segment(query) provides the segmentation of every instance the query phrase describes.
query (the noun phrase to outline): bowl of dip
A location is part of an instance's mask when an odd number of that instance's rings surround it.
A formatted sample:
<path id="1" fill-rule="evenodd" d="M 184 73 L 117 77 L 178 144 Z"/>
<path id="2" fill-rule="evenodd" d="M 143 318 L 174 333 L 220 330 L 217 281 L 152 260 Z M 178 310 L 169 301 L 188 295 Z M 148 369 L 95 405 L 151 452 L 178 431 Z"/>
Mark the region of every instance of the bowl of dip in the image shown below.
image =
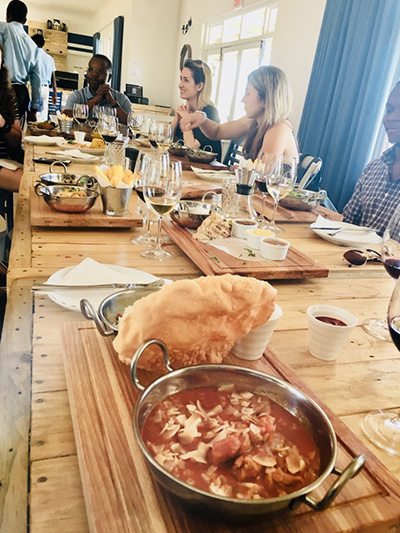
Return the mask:
<path id="1" fill-rule="evenodd" d="M 247 235 L 246 234 L 247 230 L 255 230 L 258 226 L 257 222 L 251 219 L 239 218 L 232 220 L 232 236 L 237 237 L 242 239 L 246 239 Z"/>
<path id="2" fill-rule="evenodd" d="M 290 245 L 290 243 L 286 240 L 274 237 L 267 237 L 260 240 L 260 251 L 262 256 L 267 259 L 276 261 L 285 259 Z"/>
<path id="3" fill-rule="evenodd" d="M 259 228 L 251 229 L 246 230 L 246 236 L 247 242 L 250 248 L 258 250 L 260 249 L 260 243 L 263 238 L 271 237 L 275 237 L 274 232 L 270 230 Z"/>

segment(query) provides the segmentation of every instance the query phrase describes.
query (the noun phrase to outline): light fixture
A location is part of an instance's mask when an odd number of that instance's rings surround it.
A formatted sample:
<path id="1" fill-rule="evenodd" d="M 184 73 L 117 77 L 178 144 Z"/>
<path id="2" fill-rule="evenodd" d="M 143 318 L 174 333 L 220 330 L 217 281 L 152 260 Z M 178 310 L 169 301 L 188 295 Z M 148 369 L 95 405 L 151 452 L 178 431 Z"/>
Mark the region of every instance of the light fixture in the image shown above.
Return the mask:
<path id="1" fill-rule="evenodd" d="M 187 34 L 189 30 L 192 25 L 192 18 L 190 17 L 187 23 L 183 25 L 181 29 L 182 29 L 182 34 Z"/>

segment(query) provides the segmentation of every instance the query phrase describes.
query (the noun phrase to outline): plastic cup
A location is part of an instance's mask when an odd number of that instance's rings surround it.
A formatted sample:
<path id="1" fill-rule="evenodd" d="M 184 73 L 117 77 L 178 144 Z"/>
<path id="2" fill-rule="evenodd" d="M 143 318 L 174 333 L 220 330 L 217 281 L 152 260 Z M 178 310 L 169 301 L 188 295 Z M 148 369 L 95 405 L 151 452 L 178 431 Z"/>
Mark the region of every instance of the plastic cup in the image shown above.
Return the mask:
<path id="1" fill-rule="evenodd" d="M 311 306 L 307 309 L 308 319 L 309 345 L 309 352 L 315 357 L 322 360 L 329 361 L 336 360 L 351 332 L 358 323 L 358 318 L 346 310 L 335 306 L 321 304 Z M 333 325 L 317 319 L 316 317 L 328 317 L 340 320 L 346 324 L 345 326 L 341 325 Z"/>
<path id="2" fill-rule="evenodd" d="M 231 350 L 236 357 L 247 360 L 255 360 L 261 358 L 268 344 L 276 326 L 283 313 L 282 309 L 279 305 L 275 304 L 275 309 L 269 320 L 264 324 L 252 330 L 246 335 L 237 340 Z"/>
<path id="3" fill-rule="evenodd" d="M 85 132 L 81 131 L 74 131 L 74 139 L 78 142 L 84 142 L 85 138 Z"/>

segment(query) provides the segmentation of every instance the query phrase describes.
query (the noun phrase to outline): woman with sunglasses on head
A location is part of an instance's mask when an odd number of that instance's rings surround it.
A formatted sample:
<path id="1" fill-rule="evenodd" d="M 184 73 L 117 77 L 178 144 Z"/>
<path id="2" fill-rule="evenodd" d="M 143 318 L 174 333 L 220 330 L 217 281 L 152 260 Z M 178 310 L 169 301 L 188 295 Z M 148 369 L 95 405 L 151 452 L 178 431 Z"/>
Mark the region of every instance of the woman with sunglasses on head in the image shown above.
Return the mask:
<path id="1" fill-rule="evenodd" d="M 216 122 L 220 122 L 218 112 L 210 100 L 212 87 L 212 78 L 209 66 L 201 60 L 193 60 L 189 59 L 185 63 L 180 75 L 179 89 L 181 98 L 186 100 L 186 104 L 179 107 L 172 125 L 174 130 L 174 141 L 182 139 L 184 141 L 184 145 L 190 148 L 198 148 L 202 149 L 208 145 L 212 147 L 212 151 L 218 154 L 217 158 L 220 162 L 221 156 L 221 142 L 210 138 L 202 132 L 200 128 L 194 128 L 193 130 L 182 132 L 181 125 L 181 118 L 189 113 L 200 111 L 207 117 Z"/>
<path id="2" fill-rule="evenodd" d="M 245 157 L 254 160 L 265 154 L 283 155 L 289 158 L 298 158 L 298 148 L 293 128 L 289 120 L 292 103 L 291 92 L 286 76 L 283 71 L 276 67 L 270 66 L 262 66 L 250 73 L 243 100 L 246 115 L 240 119 L 221 124 L 216 123 L 197 110 L 193 113 L 186 113 L 180 123 L 184 132 L 199 127 L 209 138 L 218 140 L 225 139 L 233 139 L 246 138 L 243 146 Z"/>
<path id="3" fill-rule="evenodd" d="M 0 159 L 15 159 L 18 152 L 21 152 L 21 145 L 22 133 L 18 116 L 18 107 L 14 92 L 12 89 L 9 74 L 3 60 L 3 52 L 0 46 L 0 145 Z M 14 192 L 18 191 L 21 178 L 23 172 L 21 168 L 14 170 L 10 170 L 0 165 L 0 195 L 2 190 Z"/>

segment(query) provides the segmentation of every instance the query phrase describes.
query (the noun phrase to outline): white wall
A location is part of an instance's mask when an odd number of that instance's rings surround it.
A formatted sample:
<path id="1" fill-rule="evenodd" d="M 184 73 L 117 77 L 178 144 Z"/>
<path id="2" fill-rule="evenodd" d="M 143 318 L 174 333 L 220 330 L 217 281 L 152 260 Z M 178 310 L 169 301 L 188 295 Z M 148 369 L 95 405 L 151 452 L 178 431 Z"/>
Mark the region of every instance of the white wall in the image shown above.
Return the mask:
<path id="1" fill-rule="evenodd" d="M 171 105 L 173 85 L 173 74 L 175 66 L 175 56 L 181 0 L 133 0 L 129 2 L 122 0 L 112 0 L 97 12 L 95 19 L 96 26 L 98 30 L 104 27 L 118 16 L 124 16 L 123 62 L 121 81 L 121 90 L 125 89 L 125 82 L 143 86 L 144 94 L 152 105 Z"/>

